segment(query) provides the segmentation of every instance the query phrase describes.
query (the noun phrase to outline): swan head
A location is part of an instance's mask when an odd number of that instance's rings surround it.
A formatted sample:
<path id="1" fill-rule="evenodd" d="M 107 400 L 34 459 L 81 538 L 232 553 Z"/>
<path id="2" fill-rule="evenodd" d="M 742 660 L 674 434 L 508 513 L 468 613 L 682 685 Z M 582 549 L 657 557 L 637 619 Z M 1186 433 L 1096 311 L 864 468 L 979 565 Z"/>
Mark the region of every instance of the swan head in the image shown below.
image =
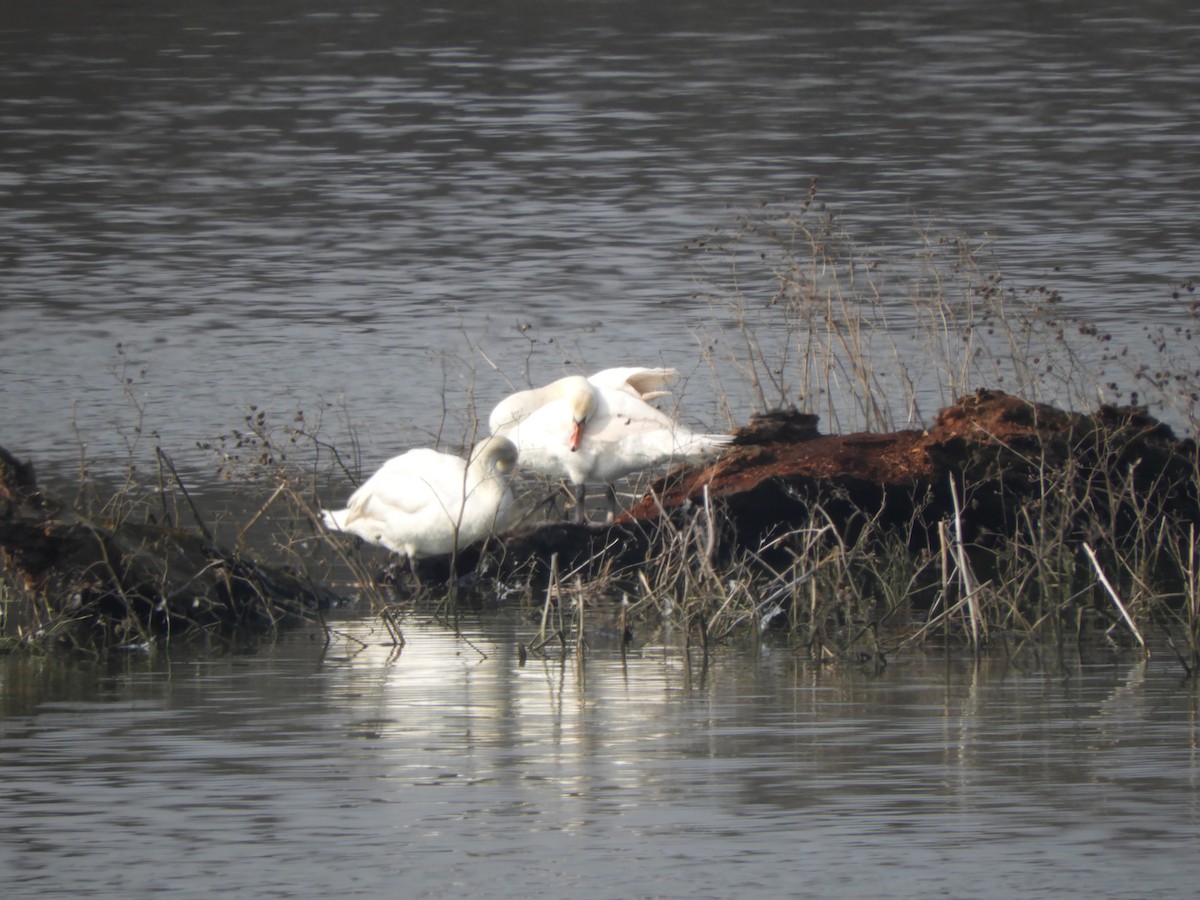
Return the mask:
<path id="1" fill-rule="evenodd" d="M 571 423 L 568 435 L 568 446 L 571 452 L 577 452 L 581 444 L 588 419 L 596 405 L 596 392 L 592 385 L 583 376 L 569 376 L 554 384 L 562 386 L 561 395 L 566 400 L 571 418 Z"/>
<path id="2" fill-rule="evenodd" d="M 550 412 L 541 414 L 548 416 L 539 427 L 552 430 L 557 427 L 549 423 L 559 421 L 564 406 L 570 418 L 570 427 L 566 444 L 573 453 L 579 449 L 587 421 L 597 405 L 597 389 L 583 375 L 568 375 L 542 387 L 519 392 L 504 399 L 494 408 L 489 418 L 489 428 L 493 435 L 506 435 L 517 432 L 529 418 L 550 406 Z"/>
<path id="3" fill-rule="evenodd" d="M 502 435 L 491 435 L 477 445 L 471 455 L 471 463 L 476 466 L 480 466 L 487 470 L 491 470 L 502 476 L 508 476 L 515 472 L 518 460 L 518 449 L 512 441 Z"/>

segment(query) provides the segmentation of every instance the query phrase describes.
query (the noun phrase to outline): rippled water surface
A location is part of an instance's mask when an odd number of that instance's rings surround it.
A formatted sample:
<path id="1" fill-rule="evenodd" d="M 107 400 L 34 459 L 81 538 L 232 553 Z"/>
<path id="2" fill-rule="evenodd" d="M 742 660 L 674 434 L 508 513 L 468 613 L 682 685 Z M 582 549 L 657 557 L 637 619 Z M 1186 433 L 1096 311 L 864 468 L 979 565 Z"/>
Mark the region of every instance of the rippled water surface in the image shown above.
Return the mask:
<path id="1" fill-rule="evenodd" d="M 1195 274 L 1200 233 L 1195 136 L 1200 117 L 1199 14 L 1190 4 L 853 4 L 550 2 L 404 4 L 309 1 L 184 4 L 17 5 L 0 20 L 0 371 L 5 445 L 53 465 L 71 466 L 83 440 L 98 467 L 120 462 L 140 423 L 185 463 L 194 442 L 235 429 L 250 403 L 281 417 L 343 401 L 371 461 L 439 435 L 461 439 L 473 401 L 485 410 L 510 386 L 557 376 L 565 362 L 591 369 L 614 363 L 669 363 L 692 375 L 684 400 L 690 417 L 717 425 L 712 390 L 730 394 L 733 425 L 750 413 L 733 366 L 699 361 L 725 318 L 692 299 L 701 272 L 682 247 L 762 201 L 797 202 L 813 177 L 856 241 L 896 264 L 922 249 L 921 229 L 991 236 L 996 261 L 1017 285 L 1049 281 L 1073 307 L 1123 331 L 1187 317 L 1171 288 Z"/>
<path id="2" fill-rule="evenodd" d="M 879 676 L 848 667 L 810 668 L 790 652 L 728 653 L 704 661 L 675 650 L 644 648 L 628 657 L 594 648 L 584 668 L 536 658 L 519 665 L 515 623 L 493 620 L 452 632 L 412 621 L 402 653 L 382 644 L 383 633 L 352 622 L 330 647 L 306 633 L 234 658 L 132 660 L 94 671 L 49 662 L 4 660 L 0 673 L 0 857 L 8 895 L 138 895 L 161 889 L 246 895 L 714 897 L 747 896 L 1143 896 L 1188 894 L 1199 876 L 1198 703 L 1167 661 L 1068 664 L 1035 673 L 994 660 L 977 671 L 961 660 L 897 659 Z"/>
<path id="3" fill-rule="evenodd" d="M 717 428 L 743 423 L 751 411 L 728 311 L 696 300 L 707 276 L 689 242 L 764 202 L 795 210 L 811 184 L 858 244 L 903 276 L 929 235 L 972 233 L 1017 290 L 1047 283 L 1076 311 L 1138 347 L 1144 326 L 1191 325 L 1185 281 L 1198 275 L 1200 14 L 1191 4 L 662 2 L 332 3 L 322 0 L 172 4 L 7 4 L 0 19 L 0 442 L 51 475 L 69 476 L 82 454 L 97 474 L 165 447 L 199 496 L 217 461 L 194 446 L 240 427 L 249 407 L 288 423 L 297 412 L 367 468 L 411 445 L 459 441 L 511 385 L 614 364 L 668 364 L 685 372 L 682 416 Z M 503 619 L 470 626 L 465 637 L 412 623 L 399 656 L 361 623 L 330 645 L 306 633 L 246 653 L 88 665 L 0 658 L 0 853 L 5 896 L 133 896 L 171 888 L 186 895 L 539 896 L 645 897 L 1187 895 L 1200 879 L 1197 702 L 1169 660 L 1031 666 L 895 659 L 882 675 L 807 665 L 790 652 L 724 653 L 705 664 L 676 650 L 646 648 L 627 660 L 596 647 L 584 667 L 516 659 L 517 626 Z M 884 302 L 904 308 L 905 279 L 883 277 Z M 753 285 L 769 279 L 770 261 L 743 273 Z"/>

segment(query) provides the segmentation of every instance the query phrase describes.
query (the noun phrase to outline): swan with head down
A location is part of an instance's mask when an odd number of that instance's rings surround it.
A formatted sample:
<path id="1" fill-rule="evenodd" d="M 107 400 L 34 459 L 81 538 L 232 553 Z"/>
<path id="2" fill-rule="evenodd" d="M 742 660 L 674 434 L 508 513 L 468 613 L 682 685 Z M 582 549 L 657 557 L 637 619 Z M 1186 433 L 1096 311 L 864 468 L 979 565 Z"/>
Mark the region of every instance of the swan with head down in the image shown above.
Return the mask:
<path id="1" fill-rule="evenodd" d="M 647 402 L 671 394 L 667 387 L 678 379 L 678 371 L 672 368 L 630 367 L 618 367 L 602 370 L 587 377 L 588 384 L 603 391 L 620 391 Z M 516 392 L 503 399 L 494 408 L 489 418 L 490 433 L 503 433 L 522 421 L 538 408 L 561 395 L 561 389 L 557 381 L 548 385 Z"/>
<path id="2" fill-rule="evenodd" d="M 503 409 L 499 418 L 494 411 L 490 423 L 502 434 L 517 446 L 521 466 L 568 481 L 577 495 L 576 519 L 582 519 L 586 482 L 604 482 L 615 512 L 615 498 L 611 483 L 633 473 L 668 463 L 703 462 L 733 438 L 729 435 L 703 434 L 691 431 L 645 401 L 635 389 L 599 386 L 583 376 L 568 376 L 536 390 L 538 405 L 530 407 L 528 399 L 522 400 L 524 416 L 513 422 L 508 409 Z"/>
<path id="3" fill-rule="evenodd" d="M 512 505 L 511 481 L 515 473 L 518 454 L 513 442 L 502 436 L 491 436 L 479 443 L 468 459 L 426 448 L 413 449 L 389 460 L 351 495 L 345 509 L 322 511 L 322 519 L 329 529 L 347 532 L 406 556 L 411 564 L 416 558 L 451 553 L 489 535 L 506 521 Z"/>

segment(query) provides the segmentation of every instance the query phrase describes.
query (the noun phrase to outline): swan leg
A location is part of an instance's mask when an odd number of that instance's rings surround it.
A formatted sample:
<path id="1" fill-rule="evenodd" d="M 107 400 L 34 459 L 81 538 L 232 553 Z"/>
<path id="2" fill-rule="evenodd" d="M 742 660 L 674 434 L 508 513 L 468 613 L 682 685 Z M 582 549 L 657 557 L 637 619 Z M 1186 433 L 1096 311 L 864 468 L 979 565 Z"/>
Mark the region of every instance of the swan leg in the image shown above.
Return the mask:
<path id="1" fill-rule="evenodd" d="M 423 586 L 415 564 L 414 560 L 406 554 L 401 554 L 399 558 L 391 562 L 376 575 L 379 583 L 389 585 L 394 593 L 410 590 L 420 591 Z"/>
<path id="2" fill-rule="evenodd" d="M 576 491 L 572 492 L 575 502 L 575 506 L 573 519 L 576 524 L 582 524 L 586 522 L 586 512 L 585 508 L 586 492 L 586 484 L 579 484 Z"/>
<path id="3" fill-rule="evenodd" d="M 617 507 L 615 488 L 612 483 L 606 483 L 605 488 L 607 499 L 608 499 L 609 509 L 607 522 L 611 524 L 615 519 Z"/>

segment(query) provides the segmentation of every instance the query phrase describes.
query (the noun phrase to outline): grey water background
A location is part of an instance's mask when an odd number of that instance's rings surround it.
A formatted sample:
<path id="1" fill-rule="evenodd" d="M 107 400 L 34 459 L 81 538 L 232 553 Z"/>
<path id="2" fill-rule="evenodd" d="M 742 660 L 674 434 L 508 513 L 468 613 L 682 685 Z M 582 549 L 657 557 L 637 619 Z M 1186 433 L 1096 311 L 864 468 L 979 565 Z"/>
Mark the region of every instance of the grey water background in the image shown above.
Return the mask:
<path id="1" fill-rule="evenodd" d="M 251 404 L 280 420 L 327 409 L 324 437 L 335 442 L 357 434 L 367 467 L 411 445 L 464 438 L 466 417 L 486 410 L 511 387 L 614 364 L 669 364 L 688 374 L 681 411 L 693 425 L 724 428 L 747 419 L 751 400 L 730 364 L 704 365 L 702 352 L 729 327 L 728 317 L 693 298 L 705 286 L 687 244 L 763 203 L 796 204 L 817 177 L 820 195 L 863 249 L 902 269 L 928 236 L 963 233 L 983 241 L 1012 285 L 1050 284 L 1069 308 L 1135 342 L 1146 323 L 1188 323 L 1188 295 L 1173 299 L 1174 287 L 1196 275 L 1200 63 L 1194 54 L 1200 15 L 1186 3 L 950 3 L 892 4 L 540 2 L 408 4 L 290 0 L 264 3 L 7 3 L 0 27 L 0 359 L 4 445 L 52 470 L 77 468 L 82 443 L 96 473 L 121 466 L 140 423 L 187 471 L 210 475 L 214 466 L 194 445 L 238 427 Z M 722 421 L 710 399 L 730 395 L 730 421 Z"/>
<path id="2" fill-rule="evenodd" d="M 67 478 L 83 453 L 98 475 L 159 443 L 196 486 L 215 466 L 195 445 L 239 427 L 248 408 L 324 417 L 326 439 L 357 438 L 366 467 L 410 445 L 460 438 L 472 402 L 482 413 L 514 383 L 615 364 L 673 364 L 687 373 L 683 414 L 698 424 L 740 424 L 750 406 L 734 375 L 702 360 L 730 323 L 703 303 L 690 242 L 762 203 L 795 204 L 811 183 L 860 245 L 901 270 L 929 232 L 979 235 L 1011 284 L 1050 284 L 1068 307 L 1137 346 L 1148 325 L 1187 327 L 1189 295 L 1176 287 L 1197 275 L 1200 13 L 1186 3 L 1038 3 L 403 3 L 283 1 L 253 3 L 0 3 L 0 444 Z M 0 670 L 0 842 L 6 896 L 240 892 L 267 894 L 606 896 L 1133 896 L 1195 890 L 1198 824 L 1196 698 L 1169 659 L 1039 662 L 897 659 L 879 676 L 845 666 L 813 669 L 791 652 L 726 653 L 703 667 L 668 640 L 623 661 L 597 647 L 584 670 L 513 659 L 521 622 L 485 621 L 463 638 L 413 622 L 398 656 L 361 622 L 342 625 L 368 646 L 301 633 L 251 652 L 87 663 L 5 659 Z M 713 397 L 727 391 L 734 421 L 722 423 Z"/>

